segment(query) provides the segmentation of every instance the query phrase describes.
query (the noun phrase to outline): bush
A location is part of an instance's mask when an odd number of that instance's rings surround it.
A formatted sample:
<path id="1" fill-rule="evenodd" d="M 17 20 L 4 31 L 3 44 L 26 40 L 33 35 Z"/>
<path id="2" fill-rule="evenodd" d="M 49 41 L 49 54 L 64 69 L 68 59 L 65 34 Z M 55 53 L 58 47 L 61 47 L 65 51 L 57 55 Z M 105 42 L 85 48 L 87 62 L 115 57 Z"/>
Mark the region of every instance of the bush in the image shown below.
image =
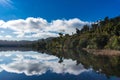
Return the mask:
<path id="1" fill-rule="evenodd" d="M 90 40 L 87 46 L 87 48 L 92 49 L 97 49 L 98 48 L 96 42 L 96 40 L 98 39 L 94 38 Z"/>
<path id="2" fill-rule="evenodd" d="M 116 36 L 112 36 L 114 37 L 111 37 L 108 43 L 105 47 L 105 48 L 112 49 L 120 50 L 120 37 Z"/>
<path id="3" fill-rule="evenodd" d="M 79 41 L 79 46 L 77 47 L 82 48 L 86 48 L 88 44 L 88 41 L 90 41 L 86 38 L 81 38 Z"/>

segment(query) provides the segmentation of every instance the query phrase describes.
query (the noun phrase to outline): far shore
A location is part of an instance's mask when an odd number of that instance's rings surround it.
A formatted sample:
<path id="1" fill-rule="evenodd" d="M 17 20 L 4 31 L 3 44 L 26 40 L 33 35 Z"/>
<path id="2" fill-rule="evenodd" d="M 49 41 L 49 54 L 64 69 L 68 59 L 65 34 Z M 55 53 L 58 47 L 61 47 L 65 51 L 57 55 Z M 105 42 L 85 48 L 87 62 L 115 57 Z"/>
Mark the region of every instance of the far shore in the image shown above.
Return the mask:
<path id="1" fill-rule="evenodd" d="M 114 56 L 120 56 L 120 51 L 119 50 L 115 50 L 105 49 L 91 49 L 83 48 L 83 50 L 88 51 L 86 52 L 91 53 L 97 55 L 101 55 Z"/>

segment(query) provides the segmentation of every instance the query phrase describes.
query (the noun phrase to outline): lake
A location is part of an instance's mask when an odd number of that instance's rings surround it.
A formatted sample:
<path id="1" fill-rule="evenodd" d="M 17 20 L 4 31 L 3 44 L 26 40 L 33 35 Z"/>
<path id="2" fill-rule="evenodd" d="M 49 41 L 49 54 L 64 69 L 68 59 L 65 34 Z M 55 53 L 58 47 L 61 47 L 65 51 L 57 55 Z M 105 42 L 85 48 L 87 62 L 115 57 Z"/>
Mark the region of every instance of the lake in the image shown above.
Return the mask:
<path id="1" fill-rule="evenodd" d="M 116 60 L 116 58 L 117 57 L 112 58 L 113 63 L 110 62 L 108 57 L 99 56 L 93 56 L 86 53 L 78 53 L 74 51 L 69 51 L 69 52 L 65 54 L 65 52 L 61 53 L 57 52 L 56 53 L 52 52 L 48 53 L 48 54 L 44 52 L 30 51 L 16 51 L 12 50 L 14 51 L 0 51 L 0 80 L 120 80 L 120 68 L 116 66 L 120 66 L 119 62 L 117 60 L 119 60 L 120 62 L 120 58 L 118 56 Z M 112 66 L 110 67 L 108 69 L 108 66 Z"/>

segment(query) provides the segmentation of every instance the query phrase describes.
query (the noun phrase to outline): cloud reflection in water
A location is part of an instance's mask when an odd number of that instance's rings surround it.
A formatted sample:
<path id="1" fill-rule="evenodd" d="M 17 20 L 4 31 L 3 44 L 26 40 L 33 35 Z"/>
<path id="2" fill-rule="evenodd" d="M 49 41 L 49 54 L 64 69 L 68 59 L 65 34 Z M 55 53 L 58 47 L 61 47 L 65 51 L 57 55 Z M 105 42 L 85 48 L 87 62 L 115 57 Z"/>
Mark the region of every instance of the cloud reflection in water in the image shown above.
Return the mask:
<path id="1" fill-rule="evenodd" d="M 29 51 L 25 52 L 15 51 L 9 51 L 5 52 L 0 52 L 0 71 L 2 72 L 4 70 L 11 73 L 16 73 L 18 74 L 23 73 L 27 75 L 28 76 L 36 75 L 40 75 L 44 74 L 48 71 L 50 71 L 54 73 L 60 74 L 65 73 L 63 74 L 67 73 L 75 75 L 79 75 L 81 73 L 86 71 L 90 71 L 88 68 L 88 70 L 84 68 L 82 64 L 76 65 L 76 61 L 74 61 L 70 59 L 64 59 L 62 63 L 58 63 L 59 59 L 58 57 L 46 54 L 45 53 L 43 54 L 37 52 Z"/>

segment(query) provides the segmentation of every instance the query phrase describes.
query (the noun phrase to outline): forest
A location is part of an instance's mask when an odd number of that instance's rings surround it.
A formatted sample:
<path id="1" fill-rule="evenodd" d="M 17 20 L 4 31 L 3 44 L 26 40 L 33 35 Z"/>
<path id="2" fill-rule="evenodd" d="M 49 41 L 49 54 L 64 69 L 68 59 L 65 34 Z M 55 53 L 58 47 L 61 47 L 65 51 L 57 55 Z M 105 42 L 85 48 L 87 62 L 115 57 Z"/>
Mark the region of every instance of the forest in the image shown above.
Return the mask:
<path id="1" fill-rule="evenodd" d="M 107 49 L 116 50 L 120 50 L 120 16 L 118 16 L 114 18 L 105 17 L 104 20 L 100 20 L 95 22 L 90 25 L 84 25 L 82 29 L 80 30 L 76 28 L 76 34 L 74 34 L 72 35 L 59 33 L 59 37 L 47 39 L 38 40 L 36 43 L 32 44 L 32 46 L 37 48 L 44 49 L 53 49 L 57 48 L 66 49 L 80 49 L 84 48 L 89 49 Z"/>

